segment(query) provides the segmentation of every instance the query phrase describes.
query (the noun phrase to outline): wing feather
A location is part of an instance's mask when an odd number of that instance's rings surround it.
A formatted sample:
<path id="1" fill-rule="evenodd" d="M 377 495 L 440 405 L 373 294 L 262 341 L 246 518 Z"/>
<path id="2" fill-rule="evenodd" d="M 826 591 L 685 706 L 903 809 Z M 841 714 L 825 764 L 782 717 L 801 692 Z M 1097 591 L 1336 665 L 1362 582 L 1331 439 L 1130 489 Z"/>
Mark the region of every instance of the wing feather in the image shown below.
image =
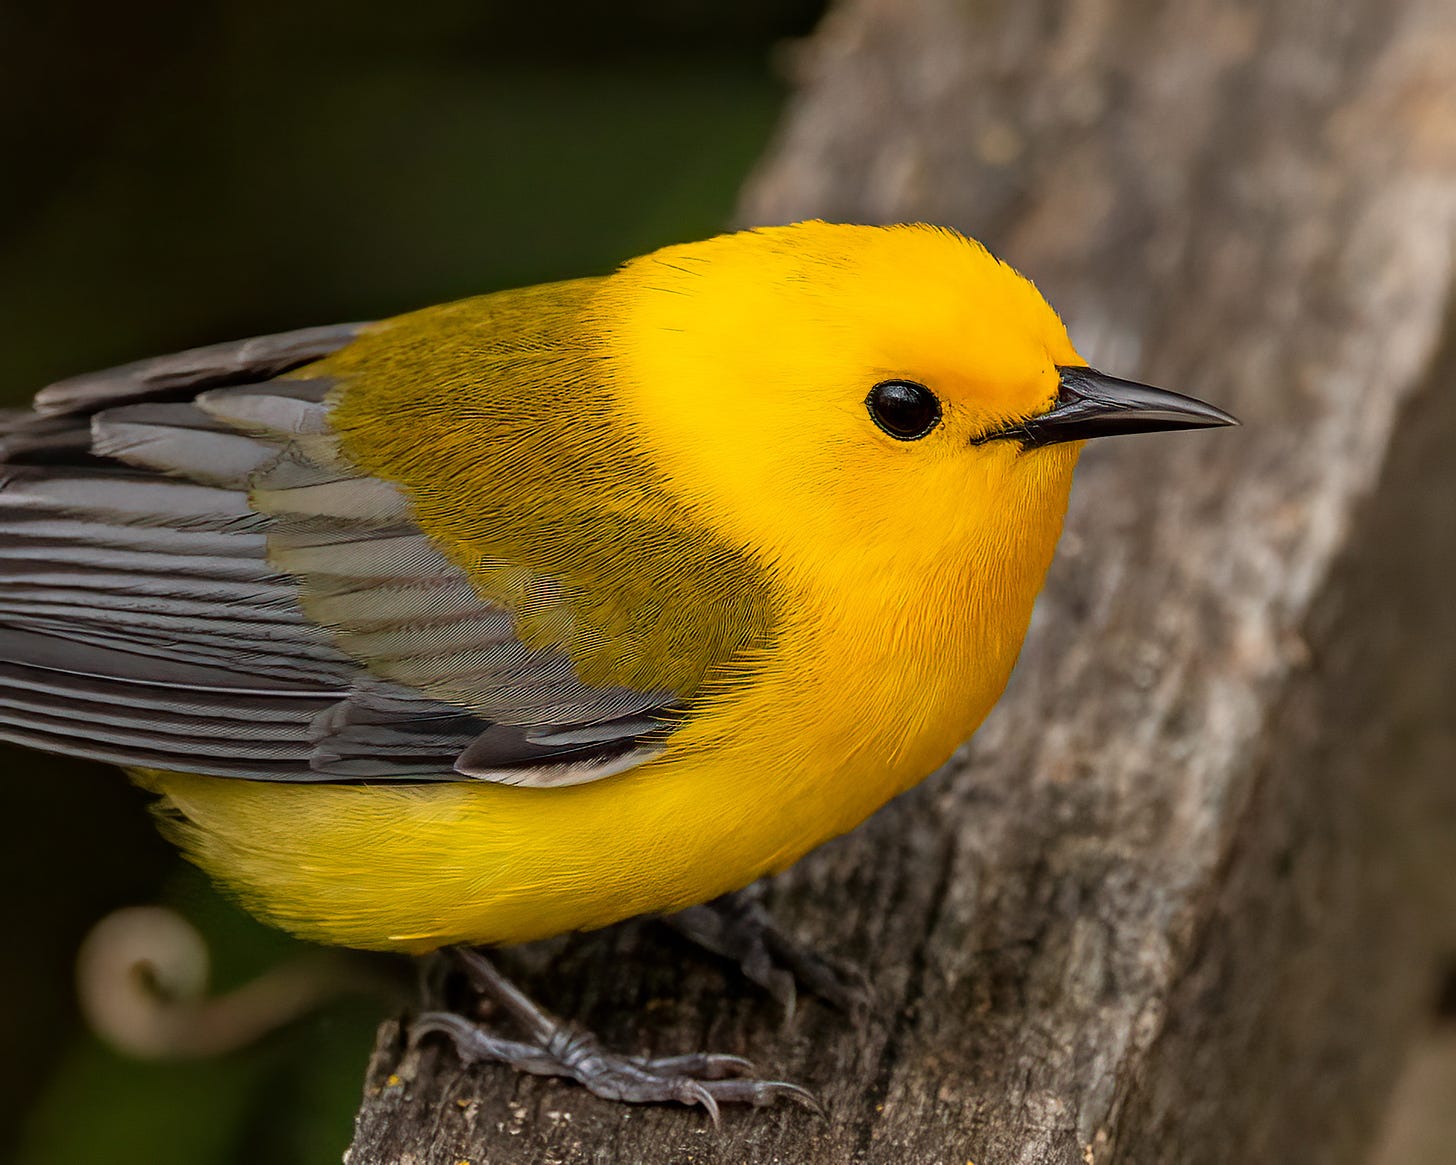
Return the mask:
<path id="1" fill-rule="evenodd" d="M 92 452 L 99 456 L 115 458 L 130 465 L 233 490 L 244 489 L 251 478 L 280 455 L 278 449 L 258 441 L 184 403 L 151 403 L 124 406 L 97 413 L 91 421 Z"/>
<path id="2" fill-rule="evenodd" d="M 34 412 L 0 414 L 0 738 L 116 763 L 266 780 L 317 781 L 480 779 L 539 786 L 576 783 L 621 771 L 656 753 L 673 722 L 676 696 L 585 683 L 562 651 L 522 644 L 510 611 L 483 598 L 472 582 L 418 527 L 409 500 L 395 484 L 355 471 L 341 456 L 329 420 L 329 379 L 274 378 L 348 344 L 361 330 L 351 324 L 199 349 L 57 383 L 37 395 Z"/>
<path id="3" fill-rule="evenodd" d="M 188 399 L 207 389 L 224 385 L 261 383 L 336 351 L 358 336 L 365 325 L 349 324 L 309 328 L 186 350 L 60 381 L 38 392 L 33 407 L 41 415 L 71 414 L 82 415 L 121 404 L 168 398 Z"/>

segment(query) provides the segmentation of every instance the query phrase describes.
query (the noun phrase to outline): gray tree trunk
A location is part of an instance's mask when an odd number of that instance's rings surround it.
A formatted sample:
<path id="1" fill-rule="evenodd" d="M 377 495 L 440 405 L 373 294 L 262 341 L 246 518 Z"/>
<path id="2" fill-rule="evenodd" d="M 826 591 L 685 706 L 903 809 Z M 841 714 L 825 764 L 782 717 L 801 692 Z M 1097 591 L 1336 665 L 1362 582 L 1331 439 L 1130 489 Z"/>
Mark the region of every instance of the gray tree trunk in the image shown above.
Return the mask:
<path id="1" fill-rule="evenodd" d="M 527 979 L 543 999 L 629 1051 L 734 1050 L 816 1089 L 831 1113 L 823 1124 L 797 1109 L 727 1112 L 720 1133 L 698 1111 L 608 1105 L 574 1086 L 459 1065 L 443 1048 L 406 1054 L 387 1024 L 370 1068 L 351 1165 L 511 1162 L 1180 1162 L 1357 1162 L 1364 1156 L 1396 1069 L 1456 939 L 1456 341 L 1451 290 L 1456 239 L 1456 8 L 1439 0 L 1156 3 L 1152 0 L 849 0 L 793 58 L 800 88 L 778 143 L 745 194 L 744 221 L 928 219 L 977 235 L 1040 283 L 1092 364 L 1213 399 L 1244 418 L 1241 431 L 1094 443 L 1083 460 L 1066 535 L 1011 690 L 978 737 L 940 774 L 773 884 L 773 909 L 799 935 L 865 966 L 888 1003 L 863 1030 L 813 1002 L 785 1027 L 768 999 L 651 922 L 563 941 L 528 955 Z"/>

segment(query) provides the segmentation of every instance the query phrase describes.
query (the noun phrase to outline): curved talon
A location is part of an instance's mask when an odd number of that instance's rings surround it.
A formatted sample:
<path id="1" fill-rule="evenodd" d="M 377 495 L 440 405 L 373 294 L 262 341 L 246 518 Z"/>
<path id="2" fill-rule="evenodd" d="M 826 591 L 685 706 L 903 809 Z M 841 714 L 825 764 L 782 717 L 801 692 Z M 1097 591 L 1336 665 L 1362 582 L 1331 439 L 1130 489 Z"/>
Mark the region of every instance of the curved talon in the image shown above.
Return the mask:
<path id="1" fill-rule="evenodd" d="M 781 1097 L 788 1098 L 802 1105 L 822 1118 L 826 1117 L 825 1109 L 814 1094 L 802 1086 L 786 1081 L 726 1081 L 725 1084 L 745 1085 L 744 1092 L 718 1098 L 732 1102 L 750 1103 L 760 1107 L 771 1104 Z"/>
<path id="2" fill-rule="evenodd" d="M 663 1058 L 659 1060 L 618 1057 L 579 1045 L 569 1061 L 542 1049 L 497 1037 L 461 1017 L 445 1013 L 425 1013 L 410 1026 L 409 1037 L 412 1045 L 425 1035 L 436 1033 L 448 1036 L 463 1061 L 495 1060 L 533 1074 L 565 1076 L 574 1079 L 602 1098 L 637 1103 L 670 1101 L 702 1107 L 717 1126 L 721 1124 L 721 1103 L 747 1103 L 761 1108 L 784 1096 L 823 1116 L 823 1108 L 809 1091 L 790 1082 L 747 1079 L 722 1073 L 745 1070 L 749 1063 L 737 1056 L 702 1054 Z M 708 1075 L 692 1074 L 694 1068 Z"/>
<path id="3" fill-rule="evenodd" d="M 817 1099 L 805 1089 L 790 1082 L 752 1079 L 753 1063 L 740 1056 L 716 1053 L 696 1053 L 655 1058 L 617 1055 L 603 1049 L 594 1035 L 545 1012 L 508 983 L 477 954 L 474 961 L 477 977 L 526 1029 L 527 1043 L 502 1037 L 460 1014 L 438 1011 L 420 1013 L 408 1027 L 408 1040 L 413 1047 L 426 1035 L 437 1033 L 448 1037 L 463 1062 L 496 1061 L 533 1074 L 567 1077 L 576 1080 L 598 1097 L 634 1103 L 669 1102 L 702 1107 L 716 1127 L 721 1125 L 721 1104 L 770 1105 L 783 1096 L 823 1115 Z M 508 991 L 495 992 L 496 983 L 506 983 Z"/>
<path id="4" fill-rule="evenodd" d="M 703 1107 L 713 1123 L 715 1130 L 721 1130 L 721 1116 L 719 1106 L 710 1092 L 701 1083 L 693 1082 L 688 1085 L 686 1090 L 692 1101 Z"/>

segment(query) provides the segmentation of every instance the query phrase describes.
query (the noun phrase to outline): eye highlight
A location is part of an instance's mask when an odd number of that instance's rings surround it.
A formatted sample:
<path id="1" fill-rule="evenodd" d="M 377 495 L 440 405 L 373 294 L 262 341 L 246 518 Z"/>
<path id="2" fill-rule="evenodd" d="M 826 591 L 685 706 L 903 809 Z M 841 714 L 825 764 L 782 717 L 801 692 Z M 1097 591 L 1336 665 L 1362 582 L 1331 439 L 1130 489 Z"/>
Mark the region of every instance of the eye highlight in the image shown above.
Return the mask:
<path id="1" fill-rule="evenodd" d="M 897 440 L 911 441 L 923 438 L 935 428 L 942 416 L 940 403 L 934 394 L 923 385 L 911 381 L 889 380 L 875 385 L 867 397 L 865 403 L 871 417 L 879 428 Z"/>

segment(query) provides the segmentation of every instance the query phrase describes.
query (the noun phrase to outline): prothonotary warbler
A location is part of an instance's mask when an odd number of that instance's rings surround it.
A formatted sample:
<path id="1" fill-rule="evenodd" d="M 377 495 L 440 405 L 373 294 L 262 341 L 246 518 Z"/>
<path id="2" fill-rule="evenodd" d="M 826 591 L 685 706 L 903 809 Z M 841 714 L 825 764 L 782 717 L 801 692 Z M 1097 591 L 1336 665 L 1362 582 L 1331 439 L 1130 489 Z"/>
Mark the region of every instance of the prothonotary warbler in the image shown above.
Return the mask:
<path id="1" fill-rule="evenodd" d="M 957 232 L 921 225 L 870 227 L 807 222 L 663 248 L 604 276 L 501 292 L 370 324 L 319 328 L 193 350 L 51 385 L 0 427 L 0 736 L 38 748 L 117 763 L 157 796 L 162 827 L 184 852 L 265 921 L 317 942 L 411 952 L 512 943 L 705 904 L 789 865 L 924 778 L 976 729 L 1007 683 L 1061 528 L 1075 461 L 1087 437 L 1234 423 L 1216 407 L 1089 369 L 1054 312 L 1026 279 Z M 624 1058 L 563 1030 L 477 954 L 463 955 L 473 977 L 525 1031 L 512 1040 L 445 1012 L 420 1017 L 416 1031 L 445 1031 L 463 1054 L 574 1077 L 605 1097 L 704 1104 L 804 1096 L 794 1085 L 750 1079 L 735 1057 Z M 761 917 L 741 911 L 713 932 L 721 949 L 752 945 Z"/>

